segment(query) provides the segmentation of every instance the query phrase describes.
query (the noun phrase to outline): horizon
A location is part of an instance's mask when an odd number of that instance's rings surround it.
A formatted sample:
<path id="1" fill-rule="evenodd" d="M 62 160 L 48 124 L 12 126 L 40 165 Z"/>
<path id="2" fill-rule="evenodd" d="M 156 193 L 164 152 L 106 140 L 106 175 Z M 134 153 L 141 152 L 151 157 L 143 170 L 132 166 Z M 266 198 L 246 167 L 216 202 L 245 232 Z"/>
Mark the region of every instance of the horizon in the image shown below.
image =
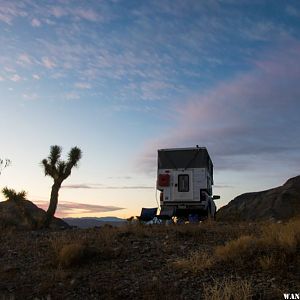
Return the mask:
<path id="1" fill-rule="evenodd" d="M 63 147 L 62 159 L 66 157 L 71 147 L 77 146 L 84 152 L 78 168 L 74 168 L 70 177 L 65 180 L 59 194 L 59 208 L 55 216 L 68 217 L 98 217 L 111 216 L 123 218 L 139 215 L 142 207 L 156 207 L 156 164 L 157 148 L 207 147 L 214 166 L 214 194 L 222 197 L 215 202 L 218 209 L 242 193 L 264 190 L 284 184 L 289 178 L 299 175 L 300 155 L 300 124 L 299 120 L 300 100 L 300 3 L 293 1 L 244 1 L 232 0 L 207 2 L 170 0 L 145 2 L 116 0 L 84 2 L 80 1 L 56 0 L 40 6 L 34 0 L 18 1 L 0 0 L 0 94 L 2 139 L 0 158 L 11 158 L 12 164 L 1 173 L 0 189 L 6 187 L 28 191 L 28 199 L 41 207 L 48 206 L 52 182 L 51 177 L 45 177 L 40 161 L 48 156 L 50 145 L 59 145 Z"/>

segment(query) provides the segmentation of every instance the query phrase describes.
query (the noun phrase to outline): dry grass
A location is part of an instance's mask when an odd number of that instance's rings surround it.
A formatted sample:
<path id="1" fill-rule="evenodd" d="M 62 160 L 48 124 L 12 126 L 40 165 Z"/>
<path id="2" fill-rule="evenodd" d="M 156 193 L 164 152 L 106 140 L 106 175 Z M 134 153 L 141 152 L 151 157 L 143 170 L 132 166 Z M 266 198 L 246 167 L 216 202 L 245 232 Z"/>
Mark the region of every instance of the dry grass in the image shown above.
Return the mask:
<path id="1" fill-rule="evenodd" d="M 91 257 L 97 256 L 102 259 L 109 259 L 120 255 L 121 249 L 117 247 L 116 237 L 117 235 L 117 229 L 108 227 L 102 227 L 101 229 L 96 229 L 62 232 L 57 232 L 49 238 L 50 246 L 53 250 L 53 264 L 63 268 L 75 266 L 87 261 Z"/>
<path id="2" fill-rule="evenodd" d="M 63 246 L 59 253 L 58 258 L 59 267 L 66 268 L 77 266 L 81 264 L 88 259 L 94 256 L 97 252 L 95 249 L 90 248 L 86 245 L 81 243 L 75 243 Z"/>
<path id="3" fill-rule="evenodd" d="M 153 226 L 144 225 L 139 223 L 129 223 L 119 228 L 118 229 L 118 236 L 121 237 L 127 237 L 132 236 L 139 238 L 148 238 L 153 235 Z"/>
<path id="4" fill-rule="evenodd" d="M 266 255 L 259 258 L 258 257 L 258 262 L 261 269 L 265 271 L 271 270 L 271 269 L 275 268 L 278 264 L 278 259 L 275 257 L 271 255 Z"/>
<path id="5" fill-rule="evenodd" d="M 215 300 L 244 300 L 252 298 L 252 289 L 251 282 L 244 280 L 240 280 L 224 279 L 220 281 L 215 281 L 214 285 L 208 286 L 204 285 L 204 299 Z"/>
<path id="6" fill-rule="evenodd" d="M 191 253 L 188 257 L 189 258 L 180 258 L 173 262 L 173 266 L 177 269 L 189 270 L 193 272 L 197 272 L 201 270 L 204 270 L 209 268 L 213 265 L 213 261 L 208 253 L 200 251 L 196 251 Z"/>

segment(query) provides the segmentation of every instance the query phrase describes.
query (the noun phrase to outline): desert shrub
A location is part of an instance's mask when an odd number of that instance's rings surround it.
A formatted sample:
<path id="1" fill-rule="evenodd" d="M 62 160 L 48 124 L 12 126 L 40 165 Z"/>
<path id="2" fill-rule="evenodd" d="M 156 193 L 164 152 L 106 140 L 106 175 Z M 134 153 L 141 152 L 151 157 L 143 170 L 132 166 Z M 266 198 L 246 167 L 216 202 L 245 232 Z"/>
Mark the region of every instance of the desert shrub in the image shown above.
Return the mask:
<path id="1" fill-rule="evenodd" d="M 59 252 L 58 257 L 58 263 L 60 267 L 66 268 L 76 266 L 81 264 L 89 258 L 94 254 L 95 254 L 95 251 L 93 251 L 86 245 L 82 243 L 74 243 L 67 245 L 63 246 Z"/>
<path id="2" fill-rule="evenodd" d="M 53 250 L 52 255 L 54 264 L 64 267 L 74 266 L 83 262 L 87 261 L 87 258 L 97 256 L 97 259 L 105 260 L 114 258 L 120 255 L 122 251 L 121 247 L 119 247 L 115 238 L 117 232 L 117 228 L 104 227 L 99 228 L 82 230 L 77 230 L 65 232 L 55 232 L 49 239 L 50 246 Z"/>
<path id="3" fill-rule="evenodd" d="M 265 225 L 262 229 L 262 233 L 261 238 L 264 242 L 272 247 L 281 248 L 281 250 L 288 254 L 289 253 L 294 253 L 296 250 L 298 245 L 300 245 L 300 220 L 294 219 L 296 220 L 291 220 L 285 224 L 280 224 L 276 223 Z"/>
<path id="4" fill-rule="evenodd" d="M 118 235 L 120 237 L 128 237 L 130 236 L 140 238 L 149 238 L 153 233 L 153 227 L 151 226 L 145 225 L 138 223 L 129 223 L 119 228 Z"/>
<path id="5" fill-rule="evenodd" d="M 9 187 L 5 187 L 2 189 L 2 193 L 6 199 L 6 200 L 13 201 L 17 201 L 26 200 L 26 195 L 27 195 L 26 191 L 22 190 L 21 192 L 17 192 L 13 189 L 7 188 Z"/>
<path id="6" fill-rule="evenodd" d="M 241 300 L 252 299 L 252 291 L 251 282 L 244 280 L 223 279 L 219 281 L 215 281 L 214 284 L 208 286 L 204 284 L 204 299 L 215 300 L 221 300 L 219 299 L 228 300 Z"/>
<path id="7" fill-rule="evenodd" d="M 251 235 L 243 235 L 222 245 L 215 247 L 214 252 L 209 256 L 202 251 L 198 251 L 191 254 L 187 257 L 177 260 L 173 264 L 176 268 L 184 269 L 196 272 L 201 270 L 219 265 L 227 264 L 228 266 L 236 268 L 260 268 L 264 270 L 269 270 L 275 268 L 285 267 L 287 263 L 298 264 L 299 260 L 297 249 L 299 249 L 300 243 L 300 220 L 293 220 L 285 224 L 272 224 L 262 225 L 261 234 L 257 236 Z"/>
<path id="8" fill-rule="evenodd" d="M 185 270 L 189 270 L 193 272 L 197 272 L 209 268 L 214 264 L 213 257 L 207 253 L 202 251 L 195 251 L 190 254 L 187 258 L 180 258 L 176 260 L 172 263 L 175 268 L 178 269 Z"/>
<path id="9" fill-rule="evenodd" d="M 265 271 L 271 270 L 277 266 L 278 264 L 278 258 L 274 257 L 274 255 L 265 255 L 263 256 L 258 258 L 258 262 L 261 269 Z"/>
<path id="10" fill-rule="evenodd" d="M 233 262 L 240 263 L 246 258 L 248 259 L 256 254 L 259 247 L 260 247 L 259 242 L 256 237 L 250 236 L 242 236 L 238 238 L 238 239 L 230 241 L 225 245 L 216 247 L 214 254 L 214 257 L 216 261 L 228 261 Z"/>
<path id="11" fill-rule="evenodd" d="M 179 226 L 177 225 L 173 226 L 173 230 L 178 238 L 184 238 L 191 237 L 202 240 L 204 237 L 205 239 L 205 234 L 207 231 L 207 226 L 206 226 L 203 224 L 198 225 L 194 224 L 185 224 L 187 225 Z"/>

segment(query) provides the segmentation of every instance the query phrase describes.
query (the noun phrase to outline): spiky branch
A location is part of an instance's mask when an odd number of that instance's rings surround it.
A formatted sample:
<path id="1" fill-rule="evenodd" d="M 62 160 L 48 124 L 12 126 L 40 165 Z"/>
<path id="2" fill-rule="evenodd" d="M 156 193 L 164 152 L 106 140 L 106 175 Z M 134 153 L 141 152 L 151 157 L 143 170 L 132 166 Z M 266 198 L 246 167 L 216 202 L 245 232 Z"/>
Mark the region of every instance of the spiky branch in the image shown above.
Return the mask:
<path id="1" fill-rule="evenodd" d="M 7 159 L 1 159 L 0 157 L 0 176 L 2 171 L 2 170 L 9 166 L 10 164 L 11 166 L 11 160 L 6 158 Z"/>

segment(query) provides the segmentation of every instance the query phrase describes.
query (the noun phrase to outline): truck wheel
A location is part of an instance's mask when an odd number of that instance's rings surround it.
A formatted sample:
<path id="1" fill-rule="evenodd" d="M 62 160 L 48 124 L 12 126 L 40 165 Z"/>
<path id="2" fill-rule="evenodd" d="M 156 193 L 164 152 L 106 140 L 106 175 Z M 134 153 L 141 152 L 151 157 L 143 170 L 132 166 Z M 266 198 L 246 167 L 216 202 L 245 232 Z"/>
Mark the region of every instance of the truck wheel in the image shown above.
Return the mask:
<path id="1" fill-rule="evenodd" d="M 212 218 L 210 209 L 209 207 L 207 214 L 207 220 L 210 220 Z"/>
<path id="2" fill-rule="evenodd" d="M 211 210 L 211 206 L 209 205 L 207 212 L 207 220 L 210 220 L 214 219 L 214 215 L 212 215 Z"/>

